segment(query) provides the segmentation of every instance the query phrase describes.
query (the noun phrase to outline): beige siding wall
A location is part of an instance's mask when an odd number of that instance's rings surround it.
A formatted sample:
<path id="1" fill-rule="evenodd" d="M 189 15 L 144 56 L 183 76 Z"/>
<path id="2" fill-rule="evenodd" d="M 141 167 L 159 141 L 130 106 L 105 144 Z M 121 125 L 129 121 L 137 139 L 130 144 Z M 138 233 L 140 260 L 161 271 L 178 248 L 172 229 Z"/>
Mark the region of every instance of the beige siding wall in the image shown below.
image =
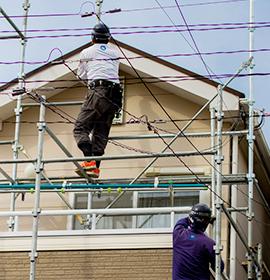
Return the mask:
<path id="1" fill-rule="evenodd" d="M 37 263 L 36 280 L 98 280 L 102 279 L 115 280 L 125 280 L 129 279 L 138 280 L 167 280 L 171 279 L 171 264 L 172 254 L 170 249 L 146 249 L 142 250 L 122 250 L 62 251 L 58 251 L 40 252 Z M 1 262 L 0 265 L 0 280 L 24 280 L 29 278 L 29 258 L 27 252 L 13 252 L 11 253 L 0 253 Z"/>

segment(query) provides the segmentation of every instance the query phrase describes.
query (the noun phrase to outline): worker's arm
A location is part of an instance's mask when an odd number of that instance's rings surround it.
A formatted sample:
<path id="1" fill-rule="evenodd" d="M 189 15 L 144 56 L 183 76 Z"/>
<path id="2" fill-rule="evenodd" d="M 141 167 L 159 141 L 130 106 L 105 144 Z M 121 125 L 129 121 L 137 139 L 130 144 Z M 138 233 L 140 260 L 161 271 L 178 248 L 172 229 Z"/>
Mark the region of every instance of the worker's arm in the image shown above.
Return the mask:
<path id="1" fill-rule="evenodd" d="M 173 243 L 174 245 L 177 241 L 178 242 L 180 236 L 183 231 L 188 229 L 189 225 L 189 218 L 187 217 L 185 218 L 183 218 L 179 220 L 178 221 L 175 226 L 174 228 L 173 235 Z"/>

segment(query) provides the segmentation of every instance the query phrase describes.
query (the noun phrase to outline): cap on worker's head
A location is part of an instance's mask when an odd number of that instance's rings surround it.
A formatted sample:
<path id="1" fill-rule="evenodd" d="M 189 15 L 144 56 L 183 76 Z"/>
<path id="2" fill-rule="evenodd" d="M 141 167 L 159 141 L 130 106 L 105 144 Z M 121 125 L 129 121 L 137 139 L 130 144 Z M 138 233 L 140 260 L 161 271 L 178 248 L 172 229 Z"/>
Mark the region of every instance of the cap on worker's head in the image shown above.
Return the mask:
<path id="1" fill-rule="evenodd" d="M 109 28 L 103 23 L 99 23 L 95 25 L 92 32 L 92 40 L 96 42 L 105 43 L 109 40 L 111 36 Z"/>
<path id="2" fill-rule="evenodd" d="M 193 229 L 201 231 L 205 231 L 207 227 L 210 222 L 211 218 L 211 209 L 206 204 L 202 203 L 198 203 L 193 206 L 189 215 L 190 222 Z"/>

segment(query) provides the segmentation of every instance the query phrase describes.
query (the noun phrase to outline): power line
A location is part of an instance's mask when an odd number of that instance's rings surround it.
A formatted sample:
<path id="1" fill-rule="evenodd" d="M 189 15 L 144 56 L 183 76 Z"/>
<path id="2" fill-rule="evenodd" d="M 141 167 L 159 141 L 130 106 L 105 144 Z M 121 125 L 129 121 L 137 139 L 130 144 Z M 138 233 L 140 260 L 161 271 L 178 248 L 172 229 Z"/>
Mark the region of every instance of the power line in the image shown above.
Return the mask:
<path id="1" fill-rule="evenodd" d="M 129 36 L 130 35 L 148 35 L 146 34 L 158 35 L 161 33 L 178 33 L 180 34 L 191 31 L 197 32 L 201 32 L 218 31 L 231 30 L 248 29 L 248 26 L 244 26 L 242 27 L 226 27 L 204 28 L 190 28 L 189 31 L 185 29 L 180 29 L 178 28 L 177 30 L 173 29 L 155 30 L 150 30 L 128 31 L 123 31 L 113 32 L 110 34 L 115 35 L 121 35 L 121 36 L 125 35 Z M 60 38 L 81 37 L 88 37 L 90 36 L 90 32 L 86 32 L 88 33 L 72 34 L 68 34 L 46 35 L 42 35 L 28 36 L 25 38 L 29 40 L 42 39 L 51 39 Z M 261 28 L 269 28 L 270 26 L 268 25 L 263 25 L 265 26 L 259 26 L 255 28 Z M 10 36 L 8 39 L 10 39 L 10 40 L 14 39 L 14 40 L 18 38 L 15 35 L 14 37 Z M 0 40 L 3 39 L 7 39 L 8 38 L 4 38 L 0 38 Z"/>
<path id="2" fill-rule="evenodd" d="M 129 57 L 127 58 L 131 60 L 137 59 L 154 58 L 152 57 L 161 58 L 182 57 L 187 57 L 198 56 L 199 54 L 195 52 L 196 53 L 177 53 L 167 54 L 145 55 L 141 55 Z M 226 55 L 232 54 L 247 53 L 251 51 L 247 50 L 243 50 L 239 49 L 241 50 L 222 51 L 208 52 L 201 52 L 202 55 L 210 56 L 213 55 L 221 55 L 225 54 Z M 48 59 L 41 61 L 26 61 L 23 63 L 31 65 L 42 64 L 48 64 L 51 56 L 51 51 Z M 8 65 L 19 64 L 23 62 L 21 61 L 0 61 L 1 66 L 2 65 Z M 250 52 L 254 53 L 259 53 L 270 52 L 270 48 L 261 48 L 259 49 L 255 49 Z M 69 63 L 75 63 L 79 62 L 78 58 L 77 60 L 63 60 L 58 62 L 60 63 L 64 62 Z M 108 59 L 104 58 L 105 59 L 93 59 L 90 61 L 106 60 L 110 60 L 112 59 Z M 119 59 L 120 61 L 125 59 L 124 57 L 120 57 Z"/>
<path id="3" fill-rule="evenodd" d="M 189 76 L 179 77 L 159 77 L 151 78 L 147 77 L 143 78 L 144 82 L 150 85 L 153 84 L 167 83 L 168 82 L 172 83 L 188 81 L 195 80 L 208 81 L 209 79 L 207 76 L 205 77 L 198 75 L 199 76 L 187 77 Z M 50 91 L 59 89 L 76 88 L 82 88 L 85 86 L 79 85 L 71 86 L 51 86 L 47 88 L 46 87 L 39 89 L 41 90 L 45 90 Z M 236 77 L 239 78 L 243 78 L 251 76 L 255 76 L 260 77 L 269 76 L 270 72 L 263 72 L 261 73 L 244 74 L 240 74 Z M 133 81 L 129 81 L 124 84 L 126 85 L 135 85 L 142 84 L 144 83 L 140 80 L 134 78 Z M 235 76 L 232 74 L 221 74 L 223 75 L 217 75 L 213 77 L 215 78 L 229 78 Z M 35 81 L 25 81 L 25 84 L 38 83 L 49 82 L 53 82 L 53 81 L 43 80 L 39 80 Z M 0 90 L 0 95 L 12 95 L 14 91 L 3 90 L 1 92 Z M 13 80 L 15 81 L 7 82 L 0 82 L 0 84 L 6 84 L 10 86 L 17 84 L 17 80 Z M 63 80 L 55 81 L 56 82 L 74 82 L 77 80 Z M 40 90 L 36 88 L 26 88 L 26 90 L 30 91 L 35 90 Z"/>
<path id="4" fill-rule="evenodd" d="M 191 31 L 201 31 L 222 30 L 245 29 L 249 28 L 249 22 L 244 22 L 242 23 L 214 23 L 190 24 L 189 26 Z M 182 32 L 187 31 L 186 29 L 178 29 L 180 28 L 185 28 L 185 25 L 179 24 L 173 25 L 152 25 L 144 26 L 146 25 L 140 26 L 128 26 L 110 27 L 111 30 L 123 30 L 142 29 L 145 33 L 150 32 L 148 33 L 155 32 L 159 33 L 166 32 L 170 32 L 170 29 L 174 29 L 172 31 L 177 32 L 175 31 Z M 59 32 L 82 31 L 92 31 L 93 28 L 84 27 L 86 28 L 64 28 L 42 29 L 29 29 L 27 33 L 54 32 Z M 270 22 L 258 22 L 254 24 L 254 28 L 270 28 Z M 10 30 L 0 30 L 0 33 L 7 34 L 13 33 L 17 33 L 16 31 Z M 124 32 L 120 33 L 121 32 L 112 32 L 113 35 L 118 34 L 135 34 L 139 32 L 132 32 L 128 33 Z M 151 31 L 145 31 L 145 29 L 155 29 Z M 168 29 L 161 30 L 166 27 Z M 160 30 L 155 30 L 156 29 L 162 29 Z M 175 28 L 178 28 L 176 31 Z"/>
<path id="5" fill-rule="evenodd" d="M 28 15 L 28 18 L 32 18 L 51 17 L 65 17 L 76 16 L 80 16 L 82 12 L 82 8 L 80 8 L 80 11 L 76 13 L 61 13 L 41 14 L 36 14 Z M 225 0 L 221 1 L 203 2 L 199 3 L 187 4 L 180 5 L 183 7 L 188 7 L 201 6 L 208 5 L 223 4 L 227 4 L 241 2 L 245 2 L 248 0 Z M 148 11 L 155 10 L 158 8 L 156 7 L 144 7 L 146 8 L 128 9 L 122 9 L 118 12 L 120 13 L 131 12 Z M 9 18 L 22 18 L 25 16 L 19 15 L 10 15 Z M 170 5 L 172 6 L 166 6 L 163 8 L 168 9 L 174 8 L 177 6 Z M 102 12 L 102 14 L 111 14 L 113 10 L 109 10 L 109 11 Z M 1 19 L 4 16 L 0 16 Z"/>
<path id="6" fill-rule="evenodd" d="M 134 118 L 135 117 L 131 117 L 129 120 L 121 122 L 121 124 L 126 125 L 132 125 L 141 124 L 146 125 L 141 120 L 144 115 L 143 116 Z M 148 120 L 149 123 L 153 125 L 156 124 L 160 124 L 171 123 L 171 120 L 167 119 L 155 119 L 153 120 Z M 54 120 L 50 121 L 46 121 L 46 123 L 51 124 L 72 124 L 73 126 L 73 122 L 67 121 Z M 226 120 L 240 120 L 244 119 L 241 116 L 237 115 L 233 115 L 229 116 L 224 116 L 223 119 Z M 265 112 L 261 114 L 255 114 L 254 113 L 253 118 L 257 118 L 261 116 L 266 117 L 270 117 L 270 112 Z M 200 121 L 209 121 L 217 118 L 204 117 L 202 118 L 197 118 L 193 121 L 195 122 Z M 187 122 L 191 120 L 191 118 L 186 118 L 182 119 L 173 119 L 174 122 Z M 37 124 L 37 121 L 30 121 L 22 120 L 19 122 L 26 124 Z M 174 132 L 163 129 L 156 127 L 154 128 L 157 129 L 166 133 L 173 134 L 174 134 Z M 10 124 L 14 124 L 18 122 L 14 121 L 11 121 L 3 120 L 2 123 Z M 54 105 L 49 103 L 45 105 L 47 105 L 47 107 L 54 106 L 56 105 Z M 244 117 L 247 118 L 249 117 L 248 114 Z M 47 101 L 44 102 L 47 103 Z"/>
<path id="7" fill-rule="evenodd" d="M 203 6 L 207 5 L 222 4 L 227 4 L 241 2 L 245 2 L 248 0 L 225 0 L 221 1 L 217 1 L 207 2 L 193 3 L 187 4 L 183 4 L 179 5 L 182 7 L 186 7 Z M 159 8 L 155 7 L 151 7 L 147 8 L 143 8 L 131 9 L 122 10 L 122 12 L 134 12 L 143 11 L 156 10 Z M 173 9 L 177 7 L 175 5 L 171 5 L 169 6 L 164 6 L 164 9 Z"/>

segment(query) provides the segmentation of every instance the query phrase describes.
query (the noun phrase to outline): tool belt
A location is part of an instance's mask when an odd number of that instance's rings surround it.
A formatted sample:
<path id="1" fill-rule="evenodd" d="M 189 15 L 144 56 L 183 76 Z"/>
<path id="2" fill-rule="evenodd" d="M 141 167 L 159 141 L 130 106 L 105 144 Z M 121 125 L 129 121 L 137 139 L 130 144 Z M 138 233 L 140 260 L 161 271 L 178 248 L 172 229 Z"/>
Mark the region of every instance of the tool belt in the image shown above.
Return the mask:
<path id="1" fill-rule="evenodd" d="M 93 80 L 89 85 L 90 89 L 94 91 L 95 93 L 95 89 L 99 87 L 104 87 L 106 88 L 104 94 L 107 98 L 111 99 L 112 102 L 116 104 L 119 109 L 122 107 L 122 95 L 123 89 L 121 85 L 122 84 L 116 83 L 108 80 L 100 79 L 96 79 L 98 80 Z"/>
<path id="2" fill-rule="evenodd" d="M 119 88 L 121 87 L 119 83 L 117 83 L 107 80 L 102 79 L 98 79 L 96 80 L 92 80 L 94 81 L 90 82 L 89 86 L 91 89 L 99 86 L 110 87 L 115 88 Z"/>

